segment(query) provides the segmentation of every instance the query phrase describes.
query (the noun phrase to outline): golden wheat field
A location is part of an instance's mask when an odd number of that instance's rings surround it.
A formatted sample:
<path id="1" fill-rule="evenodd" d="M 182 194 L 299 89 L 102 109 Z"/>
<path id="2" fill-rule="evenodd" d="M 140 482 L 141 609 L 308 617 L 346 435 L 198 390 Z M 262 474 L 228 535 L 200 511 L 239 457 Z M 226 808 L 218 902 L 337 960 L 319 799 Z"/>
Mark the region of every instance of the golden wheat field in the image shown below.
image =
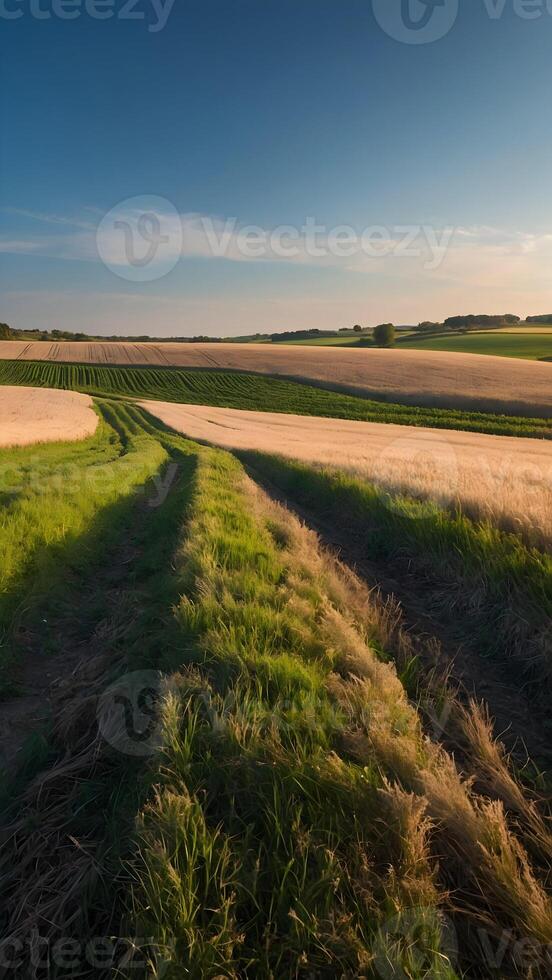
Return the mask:
<path id="1" fill-rule="evenodd" d="M 519 325 L 503 327 L 497 330 L 493 330 L 493 333 L 502 334 L 515 334 L 523 336 L 532 335 L 548 335 L 552 334 L 552 326 L 532 324 L 524 327 Z"/>
<path id="2" fill-rule="evenodd" d="M 410 350 L 358 349 L 267 345 L 263 344 L 163 344 L 46 342 L 0 341 L 0 358 L 128 365 L 171 366 L 249 371 L 334 385 L 350 391 L 407 403 L 547 417 L 552 417 L 552 364 L 516 360 L 486 355 Z"/>
<path id="3" fill-rule="evenodd" d="M 69 441 L 83 438 L 94 433 L 98 423 L 98 417 L 92 407 L 92 399 L 87 395 L 71 391 L 49 389 L 0 386 L 0 446 L 28 445 L 37 442 Z"/>
<path id="4" fill-rule="evenodd" d="M 289 415 L 147 401 L 142 405 L 167 425 L 192 438 L 232 450 L 253 450 L 281 455 L 305 462 L 337 467 L 362 476 L 387 489 L 432 499 L 446 506 L 460 503 L 464 511 L 474 516 L 490 518 L 504 528 L 528 531 L 533 539 L 552 541 L 552 442 L 458 431 L 406 427 L 398 425 Z"/>

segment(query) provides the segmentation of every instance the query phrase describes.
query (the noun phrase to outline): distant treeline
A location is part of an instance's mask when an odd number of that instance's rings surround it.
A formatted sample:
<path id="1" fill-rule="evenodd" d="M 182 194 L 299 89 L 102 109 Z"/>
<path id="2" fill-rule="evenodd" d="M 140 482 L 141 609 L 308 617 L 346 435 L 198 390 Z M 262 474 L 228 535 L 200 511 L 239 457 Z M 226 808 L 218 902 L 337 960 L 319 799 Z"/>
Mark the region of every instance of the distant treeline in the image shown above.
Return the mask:
<path id="1" fill-rule="evenodd" d="M 19 330 L 12 328 L 7 323 L 0 323 L 0 340 L 29 340 L 52 341 L 135 343 L 181 343 L 201 343 L 218 344 L 224 342 L 243 343 L 259 341 L 277 343 L 295 340 L 302 341 L 319 338 L 338 338 L 346 333 L 369 335 L 372 331 L 359 325 L 331 330 L 325 330 L 316 328 L 269 333 L 259 333 L 238 337 L 213 337 L 202 335 L 189 336 L 155 337 L 148 335 L 121 336 L 117 335 L 99 336 L 56 329 L 50 331 L 37 329 Z M 466 331 L 472 329 L 495 329 L 504 326 L 520 324 L 521 320 L 519 316 L 511 314 L 488 315 L 484 314 L 466 315 L 448 317 L 442 322 L 424 321 L 413 327 L 395 328 L 413 330 L 421 334 L 447 333 L 453 331 Z M 530 324 L 552 324 L 552 314 L 527 317 L 525 323 Z"/>
<path id="2" fill-rule="evenodd" d="M 123 336 L 117 335 L 99 336 L 57 329 L 49 331 L 37 329 L 19 330 L 11 328 L 6 324 L 0 324 L 0 339 L 19 339 L 26 340 L 89 342 L 99 341 L 121 343 L 200 343 L 245 342 L 264 341 L 279 342 L 291 340 L 306 340 L 314 338 L 336 338 L 344 333 L 351 332 L 361 335 L 365 331 L 360 325 L 342 328 L 338 330 L 323 330 L 315 328 L 304 330 L 287 331 L 274 333 L 258 333 L 246 336 L 225 338 L 200 335 L 185 337 L 180 336 L 164 337 L 154 337 L 147 335 L 139 335 Z"/>
<path id="3" fill-rule="evenodd" d="M 501 315 L 473 315 L 449 317 L 444 321 L 444 325 L 454 328 L 469 327 L 475 326 L 484 327 L 496 327 L 508 325 L 513 325 L 520 322 L 521 318 L 518 316 L 510 314 L 505 314 Z"/>
<path id="4" fill-rule="evenodd" d="M 312 329 L 291 331 L 269 334 L 271 342 L 279 342 L 293 340 L 306 340 L 314 338 L 318 338 L 327 337 L 331 338 L 339 335 L 337 331 L 330 331 L 314 328 Z"/>
<path id="5" fill-rule="evenodd" d="M 27 339 L 51 341 L 71 341 L 75 342 L 94 341 L 128 343 L 199 343 L 221 343 L 223 338 L 200 335 L 189 337 L 153 337 L 146 335 L 122 336 L 118 335 L 100 336 L 89 335 L 81 332 L 74 332 L 55 329 L 50 331 L 36 329 L 20 330 L 14 330 L 6 324 L 0 324 L 0 339 Z"/>
<path id="6" fill-rule="evenodd" d="M 428 321 L 421 322 L 416 329 L 418 332 L 427 333 L 432 333 L 440 331 L 479 329 L 492 329 L 504 326 L 517 324 L 521 322 L 521 318 L 513 314 L 493 315 L 475 315 L 470 315 L 454 316 L 446 318 L 443 323 Z"/>

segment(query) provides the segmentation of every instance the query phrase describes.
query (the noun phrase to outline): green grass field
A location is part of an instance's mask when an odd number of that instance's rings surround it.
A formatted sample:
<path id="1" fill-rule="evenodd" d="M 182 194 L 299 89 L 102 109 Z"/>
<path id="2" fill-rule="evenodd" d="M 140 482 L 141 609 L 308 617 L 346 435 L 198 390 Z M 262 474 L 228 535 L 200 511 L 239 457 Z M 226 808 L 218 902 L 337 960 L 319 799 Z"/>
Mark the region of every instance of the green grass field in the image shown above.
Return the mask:
<path id="1" fill-rule="evenodd" d="M 431 350 L 492 355 L 535 360 L 552 360 L 552 333 L 532 333 L 528 327 L 524 332 L 515 333 L 490 330 L 485 332 L 421 339 L 407 339 L 398 341 L 397 346 L 407 349 Z"/>
<path id="2" fill-rule="evenodd" d="M 552 360 L 552 330 L 541 329 L 532 331 L 530 326 L 526 327 L 519 326 L 515 331 L 511 328 L 504 330 L 490 330 L 466 334 L 440 335 L 425 338 L 412 332 L 397 332 L 396 348 L 482 354 L 536 360 Z M 368 347 L 372 345 L 370 338 L 347 337 L 341 338 L 326 338 L 281 342 L 287 345 L 308 346 Z"/>
<path id="3" fill-rule="evenodd" d="M 287 511 L 267 498 L 230 453 L 202 447 L 170 432 L 132 403 L 98 401 L 101 425 L 94 437 L 72 446 L 33 447 L 3 452 L 6 533 L 13 558 L 2 583 L 4 672 L 15 684 L 27 659 L 66 656 L 69 674 L 49 693 L 48 716 L 28 737 L 16 769 L 5 773 L 1 793 L 0 926 L 31 976 L 27 935 L 40 935 L 53 979 L 67 975 L 51 951 L 70 940 L 75 972 L 90 975 L 90 937 L 102 937 L 103 975 L 171 980 L 197 978 L 377 977 L 382 969 L 418 980 L 457 980 L 481 956 L 478 928 L 500 935 L 507 928 L 539 945 L 552 938 L 552 907 L 546 889 L 547 828 L 500 750 L 472 716 L 449 704 L 463 732 L 462 770 L 426 730 L 416 706 L 425 690 L 416 650 L 386 603 L 320 548 L 317 538 Z M 483 546 L 495 605 L 506 615 L 519 576 L 531 602 L 542 592 L 535 562 L 519 544 L 515 557 L 508 539 L 488 533 Z M 481 541 L 467 524 L 444 534 L 445 515 L 426 510 L 434 551 L 464 549 L 467 578 L 482 566 Z M 296 470 L 309 495 L 324 490 L 321 505 L 356 521 L 368 503 L 358 491 L 314 484 Z M 380 547 L 399 547 L 399 514 L 380 533 Z M 448 689 L 432 686 L 423 697 L 443 705 Z M 523 976 L 506 952 L 508 975 Z M 463 939 L 451 945 L 449 922 Z M 407 695 L 416 676 L 414 704 Z"/>
<path id="4" fill-rule="evenodd" d="M 145 482 L 155 476 L 167 458 L 160 444 L 140 434 L 123 441 L 116 427 L 110 424 L 113 414 L 107 403 L 100 408 L 102 418 L 96 435 L 80 443 L 47 445 L 0 451 L 0 500 L 1 504 L 0 545 L 2 560 L 0 571 L 0 697 L 14 686 L 12 666 L 17 660 L 18 639 L 17 625 L 24 614 L 29 624 L 40 619 L 46 607 L 51 611 L 53 594 L 62 599 L 66 579 L 81 569 L 93 569 L 103 557 L 106 538 L 122 533 L 128 501 Z M 50 630 L 42 629 L 43 643 L 48 647 Z"/>
<path id="5" fill-rule="evenodd" d="M 455 410 L 406 406 L 376 401 L 330 391 L 319 387 L 257 375 L 228 372 L 171 368 L 140 368 L 66 364 L 47 362 L 0 361 L 0 384 L 72 389 L 103 397 L 130 397 L 253 410 L 400 424 L 542 438 L 551 438 L 552 421 Z"/>

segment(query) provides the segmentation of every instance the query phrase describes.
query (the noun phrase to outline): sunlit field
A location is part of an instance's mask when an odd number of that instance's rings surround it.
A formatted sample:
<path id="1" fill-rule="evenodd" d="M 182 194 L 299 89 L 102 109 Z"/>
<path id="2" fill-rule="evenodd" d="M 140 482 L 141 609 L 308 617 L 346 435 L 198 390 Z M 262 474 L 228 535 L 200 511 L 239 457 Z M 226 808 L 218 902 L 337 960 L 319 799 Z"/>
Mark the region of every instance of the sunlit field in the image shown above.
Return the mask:
<path id="1" fill-rule="evenodd" d="M 552 139 L 547 98 L 551 74 L 552 0 L 356 0 L 352 1 L 0 0 L 3 96 L 0 112 L 0 697 L 0 980 L 552 980 L 552 312 Z"/>
<path id="2" fill-rule="evenodd" d="M 29 387 L 23 393 L 20 387 L 13 387 L 2 385 L 0 389 L 0 447 L 83 438 L 93 433 L 98 423 L 97 415 L 93 412 L 92 399 L 74 391 L 67 391 Z"/>
<path id="3" fill-rule="evenodd" d="M 547 669 L 545 645 L 537 646 L 551 587 L 549 561 L 510 537 L 428 510 L 420 524 L 414 504 L 399 500 L 390 508 L 372 491 L 330 482 L 307 469 L 288 472 L 279 461 L 244 460 L 251 476 L 233 454 L 184 439 L 134 404 L 98 399 L 99 425 L 94 435 L 77 442 L 2 451 L 11 469 L 1 532 L 13 558 L 3 570 L 2 644 L 3 780 L 2 927 L 13 943 L 37 929 L 52 946 L 66 936 L 68 916 L 72 940 L 83 950 L 90 935 L 116 937 L 110 948 L 120 976 L 289 976 L 298 962 L 315 975 L 362 975 L 381 962 L 423 977 L 457 978 L 480 953 L 479 929 L 512 929 L 540 944 L 552 940 L 552 911 L 545 868 L 552 843 L 538 798 L 538 776 L 520 775 L 493 737 L 492 724 L 477 703 L 460 703 L 447 677 L 423 667 L 435 657 L 435 640 L 408 636 L 397 609 L 332 556 L 308 527 L 260 487 L 266 476 L 295 496 L 292 481 L 326 508 L 347 506 L 352 523 L 364 513 L 378 537 L 364 539 L 368 551 L 407 547 L 413 560 L 433 560 L 453 617 L 456 592 L 485 569 L 486 590 L 479 592 L 479 615 L 509 631 L 508 657 L 530 678 Z M 469 618 L 470 592 L 457 616 Z M 450 922 L 463 941 L 451 947 Z M 45 666 L 40 679 L 29 675 L 41 660 Z M 134 704 L 131 726 L 122 706 Z"/>
<path id="4" fill-rule="evenodd" d="M 419 338 L 410 337 L 400 341 L 400 347 L 406 349 L 428 350 L 455 353 L 492 355 L 511 358 L 517 358 L 541 361 L 552 361 L 552 329 L 523 327 L 469 333 L 460 335 Z"/>
<path id="5" fill-rule="evenodd" d="M 87 342 L 25 342 L 0 340 L 0 360 L 47 361 L 103 365 L 196 368 L 211 370 L 228 370 L 297 380 L 367 397 L 412 405 L 515 415 L 552 417 L 552 367 L 545 363 L 531 363 L 521 358 L 486 357 L 481 354 L 440 352 L 429 349 L 408 350 L 399 345 L 394 349 L 291 346 L 279 344 L 111 343 Z"/>
<path id="6" fill-rule="evenodd" d="M 289 458 L 324 466 L 332 466 L 363 477 L 391 493 L 408 494 L 422 500 L 433 500 L 449 510 L 459 509 L 474 518 L 485 519 L 502 528 L 519 532 L 534 543 L 552 545 L 552 442 L 423 428 L 408 428 L 402 425 L 315 418 L 299 418 L 294 415 L 221 409 L 150 401 L 142 403 L 152 414 L 185 435 L 233 450 L 253 450 L 283 455 Z"/>
<path id="7" fill-rule="evenodd" d="M 157 400 L 260 411 L 290 413 L 300 415 L 361 420 L 509 435 L 520 435 L 537 438 L 550 438 L 552 431 L 551 419 L 453 409 L 431 408 L 420 405 L 400 404 L 348 395 L 315 386 L 257 375 L 210 369 L 140 368 L 9 361 L 0 361 L 0 382 L 4 385 L 39 386 L 68 389 L 106 397 L 152 398 Z"/>

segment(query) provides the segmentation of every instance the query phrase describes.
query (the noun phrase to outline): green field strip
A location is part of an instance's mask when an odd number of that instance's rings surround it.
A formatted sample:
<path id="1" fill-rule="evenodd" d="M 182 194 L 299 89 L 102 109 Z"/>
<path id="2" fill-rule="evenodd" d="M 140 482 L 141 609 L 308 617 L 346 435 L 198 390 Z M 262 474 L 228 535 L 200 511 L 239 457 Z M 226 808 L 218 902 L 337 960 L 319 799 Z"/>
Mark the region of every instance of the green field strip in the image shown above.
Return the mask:
<path id="1" fill-rule="evenodd" d="M 456 353 L 472 353 L 543 361 L 552 359 L 552 335 L 527 333 L 523 334 L 502 334 L 490 331 L 479 333 L 420 338 L 411 337 L 397 342 L 401 349 L 429 350 Z"/>

